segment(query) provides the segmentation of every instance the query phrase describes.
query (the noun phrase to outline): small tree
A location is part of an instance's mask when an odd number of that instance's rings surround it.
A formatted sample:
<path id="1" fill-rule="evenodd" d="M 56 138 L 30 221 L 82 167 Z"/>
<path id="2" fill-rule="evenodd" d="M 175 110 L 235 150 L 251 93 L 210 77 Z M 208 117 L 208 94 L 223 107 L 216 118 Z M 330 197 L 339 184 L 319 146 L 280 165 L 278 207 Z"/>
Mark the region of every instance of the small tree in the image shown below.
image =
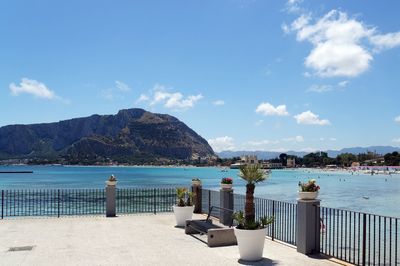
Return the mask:
<path id="1" fill-rule="evenodd" d="M 245 224 L 255 224 L 255 211 L 254 196 L 255 184 L 266 180 L 267 175 L 263 169 L 257 163 L 253 165 L 247 165 L 240 167 L 239 176 L 247 182 L 246 187 L 245 213 Z"/>

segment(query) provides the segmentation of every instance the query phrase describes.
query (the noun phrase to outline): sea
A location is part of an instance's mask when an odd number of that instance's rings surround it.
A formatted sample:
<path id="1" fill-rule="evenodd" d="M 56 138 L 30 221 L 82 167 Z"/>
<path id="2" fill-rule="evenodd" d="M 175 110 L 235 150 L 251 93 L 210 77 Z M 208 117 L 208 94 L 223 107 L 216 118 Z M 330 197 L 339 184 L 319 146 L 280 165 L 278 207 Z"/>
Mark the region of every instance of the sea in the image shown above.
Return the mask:
<path id="1" fill-rule="evenodd" d="M 230 177 L 234 179 L 234 193 L 245 194 L 245 183 L 238 175 L 238 170 L 213 167 L 145 167 L 113 166 L 33 166 L 19 165 L 17 166 L 0 166 L 0 172 L 11 171 L 33 171 L 33 173 L 9 174 L 0 174 L 0 190 L 9 190 L 59 188 L 103 188 L 107 179 L 111 174 L 118 178 L 118 187 L 155 187 L 190 186 L 192 178 L 200 178 L 205 189 L 219 190 L 219 185 L 221 178 Z M 345 171 L 326 171 L 318 169 L 283 169 L 279 170 L 272 170 L 265 182 L 257 184 L 254 194 L 259 197 L 289 202 L 297 202 L 298 181 L 304 182 L 310 179 L 315 179 L 321 188 L 319 195 L 322 206 L 370 213 L 393 217 L 400 217 L 400 174 L 386 175 L 374 175 L 359 173 L 353 173 Z"/>

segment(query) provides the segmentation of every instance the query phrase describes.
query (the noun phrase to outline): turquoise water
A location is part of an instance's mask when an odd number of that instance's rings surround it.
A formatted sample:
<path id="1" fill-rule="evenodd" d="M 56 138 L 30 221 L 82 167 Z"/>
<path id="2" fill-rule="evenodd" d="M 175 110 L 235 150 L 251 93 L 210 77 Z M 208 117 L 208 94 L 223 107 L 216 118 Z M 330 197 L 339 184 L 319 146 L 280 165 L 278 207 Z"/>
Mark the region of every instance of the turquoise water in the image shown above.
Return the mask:
<path id="1" fill-rule="evenodd" d="M 223 172 L 218 168 L 171 168 L 129 167 L 74 167 L 52 166 L 0 166 L 0 171 L 24 171 L 33 170 L 34 174 L 0 174 L 0 189 L 68 188 L 103 188 L 107 177 L 113 174 L 118 178 L 118 187 L 132 187 L 182 185 L 189 186 L 193 177 L 199 177 L 202 181 L 204 188 L 219 189 L 219 180 L 224 177 L 232 177 L 234 181 L 234 189 L 236 193 L 245 194 L 245 183 L 237 175 L 239 170 L 230 170 Z M 310 178 L 315 178 L 321 187 L 319 196 L 322 206 L 346 209 L 390 216 L 400 217 L 400 175 L 375 175 L 353 174 L 346 172 L 327 172 L 305 169 L 297 170 L 273 170 L 267 181 L 256 186 L 256 196 L 292 202 L 296 202 L 298 181 L 305 181 Z M 370 199 L 363 199 L 364 195 Z"/>

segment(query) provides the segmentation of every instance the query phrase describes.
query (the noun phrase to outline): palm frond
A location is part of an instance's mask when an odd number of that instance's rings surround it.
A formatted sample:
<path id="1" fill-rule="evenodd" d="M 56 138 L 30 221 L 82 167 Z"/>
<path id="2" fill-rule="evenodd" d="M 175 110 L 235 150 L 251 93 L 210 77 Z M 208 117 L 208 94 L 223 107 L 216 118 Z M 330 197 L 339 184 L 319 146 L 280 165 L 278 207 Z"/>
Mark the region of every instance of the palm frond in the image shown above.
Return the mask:
<path id="1" fill-rule="evenodd" d="M 259 164 L 250 164 L 240 167 L 240 169 L 239 176 L 243 179 L 249 184 L 253 184 L 261 182 L 266 180 L 267 176 L 266 172 L 263 170 Z"/>

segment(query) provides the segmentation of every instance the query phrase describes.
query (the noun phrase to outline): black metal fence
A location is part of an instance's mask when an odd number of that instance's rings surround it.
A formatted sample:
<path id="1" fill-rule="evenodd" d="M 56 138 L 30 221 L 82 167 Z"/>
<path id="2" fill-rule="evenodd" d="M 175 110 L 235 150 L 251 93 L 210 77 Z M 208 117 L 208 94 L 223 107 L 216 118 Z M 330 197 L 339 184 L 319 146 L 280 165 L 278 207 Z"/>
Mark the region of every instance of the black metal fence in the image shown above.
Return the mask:
<path id="1" fill-rule="evenodd" d="M 292 245 L 296 245 L 297 210 L 297 205 L 298 204 L 255 197 L 256 219 L 267 216 L 267 217 L 274 216 L 275 219 L 273 224 L 268 227 L 267 232 L 267 236 L 271 237 L 274 240 L 279 240 Z M 202 194 L 202 211 L 207 213 L 211 206 L 220 206 L 220 192 L 211 190 L 203 189 Z M 234 194 L 234 211 L 244 210 L 245 202 L 245 195 L 238 194 Z"/>
<path id="2" fill-rule="evenodd" d="M 116 213 L 153 213 L 155 214 L 159 212 L 172 212 L 172 207 L 176 201 L 176 193 L 175 188 L 126 188 L 122 189 L 117 189 L 116 206 Z"/>
<path id="3" fill-rule="evenodd" d="M 399 239 L 398 235 L 400 224 L 400 218 L 396 218 L 344 210 L 322 207 L 320 208 L 321 221 L 320 252 L 357 265 L 399 265 Z"/>
<path id="4" fill-rule="evenodd" d="M 105 193 L 104 189 L 45 189 L 47 190 L 38 189 L 36 190 L 1 190 L 1 203 L 0 201 L 1 219 L 9 217 L 36 216 L 55 216 L 57 217 L 71 215 L 75 215 L 98 214 L 105 213 Z"/>
<path id="5" fill-rule="evenodd" d="M 72 215 L 84 215 L 105 214 L 105 209 L 106 197 L 104 189 L 38 189 L 36 190 L 1 190 L 0 208 L 1 214 L 1 219 L 14 217 L 33 216 L 41 216 L 56 217 Z M 175 188 L 125 188 L 121 189 L 117 189 L 116 201 L 117 209 L 117 213 L 147 213 L 168 212 L 172 211 L 172 205 L 174 205 L 176 198 Z"/>

